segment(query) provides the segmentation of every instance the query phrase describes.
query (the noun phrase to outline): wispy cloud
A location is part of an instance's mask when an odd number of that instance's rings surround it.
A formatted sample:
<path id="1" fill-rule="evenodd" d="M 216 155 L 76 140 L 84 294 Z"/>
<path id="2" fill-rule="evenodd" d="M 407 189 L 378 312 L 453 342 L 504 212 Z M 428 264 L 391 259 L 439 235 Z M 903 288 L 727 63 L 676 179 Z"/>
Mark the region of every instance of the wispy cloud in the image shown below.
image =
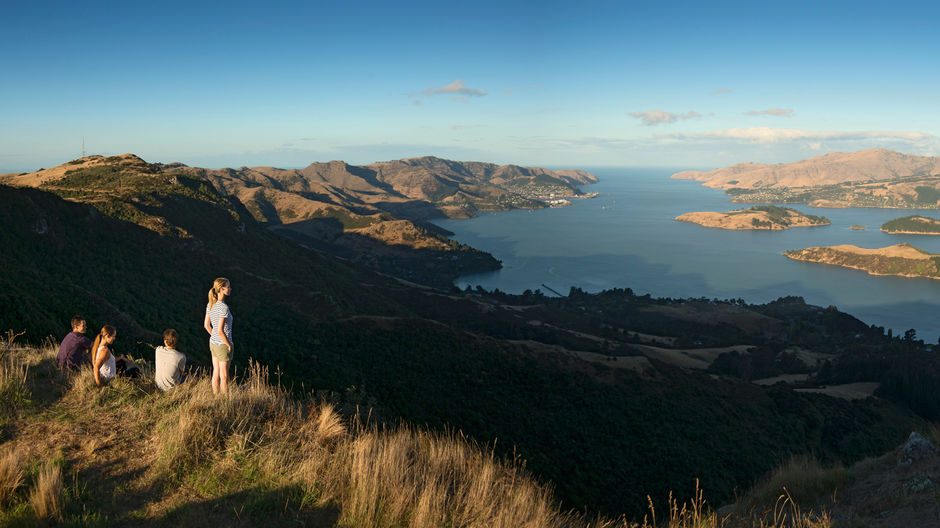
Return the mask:
<path id="1" fill-rule="evenodd" d="M 752 127 L 748 128 L 733 128 L 711 131 L 695 134 L 671 134 L 663 137 L 686 141 L 719 140 L 730 140 L 760 143 L 776 143 L 802 141 L 842 141 L 865 140 L 898 140 L 914 142 L 937 139 L 931 134 L 919 132 L 899 131 L 823 131 L 792 129 L 785 129 L 766 127 Z"/>
<path id="2" fill-rule="evenodd" d="M 752 110 L 745 112 L 745 115 L 754 116 L 758 116 L 765 115 L 783 117 L 793 117 L 794 113 L 793 109 L 774 108 L 770 108 L 765 110 Z"/>
<path id="3" fill-rule="evenodd" d="M 722 88 L 714 90 L 711 93 L 712 95 L 732 93 L 732 90 L 727 88 Z"/>
<path id="4" fill-rule="evenodd" d="M 676 121 L 703 117 L 701 113 L 690 111 L 684 114 L 677 114 L 659 110 L 650 110 L 643 112 L 633 112 L 628 115 L 640 119 L 644 125 L 649 126 L 672 123 Z"/>
<path id="5" fill-rule="evenodd" d="M 487 95 L 487 92 L 481 89 L 467 87 L 463 80 L 458 79 L 453 82 L 442 87 L 432 86 L 420 92 L 427 96 L 442 94 L 452 95 L 465 97 L 478 97 Z"/>
<path id="6" fill-rule="evenodd" d="M 561 153 L 570 156 L 589 154 L 601 155 L 605 159 L 630 159 L 635 164 L 637 160 L 654 165 L 681 161 L 702 166 L 736 163 L 748 159 L 765 162 L 786 162 L 798 160 L 809 154 L 838 151 L 847 152 L 879 147 L 888 148 L 914 154 L 935 156 L 940 154 L 940 137 L 928 133 L 903 131 L 818 131 L 761 127 L 718 130 L 694 134 L 661 134 L 645 137 L 607 137 L 589 136 L 575 137 L 553 136 L 511 136 L 506 139 L 521 151 Z"/>

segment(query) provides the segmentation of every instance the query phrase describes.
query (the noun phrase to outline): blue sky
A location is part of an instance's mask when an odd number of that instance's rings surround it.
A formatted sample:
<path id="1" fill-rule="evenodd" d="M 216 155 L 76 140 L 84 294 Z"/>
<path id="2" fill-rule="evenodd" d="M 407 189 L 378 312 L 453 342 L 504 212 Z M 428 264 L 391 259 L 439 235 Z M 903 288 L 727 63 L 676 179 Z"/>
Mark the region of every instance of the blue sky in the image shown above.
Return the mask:
<path id="1" fill-rule="evenodd" d="M 0 21 L 0 172 L 26 171 L 56 165 L 80 156 L 83 136 L 88 154 L 135 153 L 148 160 L 212 167 L 252 165 L 299 166 L 335 159 L 361 164 L 421 155 L 556 167 L 651 166 L 710 168 L 746 161 L 788 162 L 828 152 L 883 147 L 923 155 L 940 155 L 940 2 L 672 2 L 399 2 L 358 2 L 347 7 L 296 2 L 89 2 L 8 2 Z"/>

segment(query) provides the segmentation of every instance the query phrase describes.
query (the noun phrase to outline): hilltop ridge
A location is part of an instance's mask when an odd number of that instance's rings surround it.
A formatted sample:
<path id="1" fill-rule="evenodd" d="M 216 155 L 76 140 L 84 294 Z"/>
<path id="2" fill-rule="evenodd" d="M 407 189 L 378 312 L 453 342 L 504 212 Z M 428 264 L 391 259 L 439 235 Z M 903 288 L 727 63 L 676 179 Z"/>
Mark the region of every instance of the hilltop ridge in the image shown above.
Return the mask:
<path id="1" fill-rule="evenodd" d="M 770 164 L 744 163 L 708 171 L 683 171 L 671 175 L 675 179 L 690 179 L 703 182 L 704 186 L 721 189 L 753 189 L 810 187 L 846 183 L 859 183 L 908 177 L 940 174 L 940 157 L 930 157 L 905 154 L 882 148 L 877 148 L 850 153 L 831 153 L 792 163 Z"/>
<path id="2" fill-rule="evenodd" d="M 446 288 L 458 274 L 499 269 L 500 263 L 488 254 L 448 239 L 450 233 L 427 221 L 434 218 L 475 216 L 480 211 L 546 207 L 556 202 L 586 195 L 576 186 L 596 182 L 597 178 L 583 170 L 552 171 L 544 168 L 446 160 L 430 156 L 356 166 L 340 161 L 313 163 L 302 169 L 281 169 L 273 167 L 253 167 L 206 169 L 175 163 L 149 163 L 132 153 L 115 156 L 89 156 L 51 168 L 28 173 L 0 175 L 0 184 L 41 188 L 55 192 L 68 199 L 89 203 L 109 202 L 108 211 L 165 235 L 189 237 L 189 231 L 164 216 L 169 207 L 153 194 L 179 193 L 186 188 L 219 193 L 216 203 L 233 199 L 256 222 L 308 246 L 408 280 Z"/>

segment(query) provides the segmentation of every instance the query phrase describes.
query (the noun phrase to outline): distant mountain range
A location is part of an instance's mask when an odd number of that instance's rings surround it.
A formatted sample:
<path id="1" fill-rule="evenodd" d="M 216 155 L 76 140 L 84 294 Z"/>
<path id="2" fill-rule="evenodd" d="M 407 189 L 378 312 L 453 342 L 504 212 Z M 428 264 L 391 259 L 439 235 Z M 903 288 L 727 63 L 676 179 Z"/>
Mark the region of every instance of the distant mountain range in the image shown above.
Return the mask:
<path id="1" fill-rule="evenodd" d="M 706 187 L 725 189 L 738 188 L 745 189 L 823 186 L 848 182 L 855 183 L 897 179 L 915 176 L 940 175 L 940 157 L 925 157 L 899 153 L 888 149 L 872 149 L 851 153 L 831 153 L 792 163 L 776 164 L 741 163 L 729 167 L 706 171 L 684 171 L 671 175 L 675 179 L 690 179 L 703 182 Z"/>
<path id="2" fill-rule="evenodd" d="M 722 189 L 732 196 L 731 201 L 739 203 L 803 203 L 816 207 L 840 208 L 853 207 L 940 209 L 940 157 L 926 157 L 903 154 L 885 149 L 873 149 L 849 154 L 833 153 L 793 163 L 772 165 L 745 163 L 705 172 L 697 171 L 685 171 L 674 174 L 672 178 L 702 181 L 705 186 Z"/>
<path id="3" fill-rule="evenodd" d="M 429 156 L 356 166 L 340 161 L 313 163 L 302 169 L 263 167 L 211 169 L 192 167 L 179 163 L 149 163 L 130 153 L 118 156 L 88 156 L 59 166 L 28 173 L 0 175 L 0 184 L 51 190 L 71 200 L 93 203 L 108 199 L 110 207 L 121 206 L 125 218 L 138 218 L 138 223 L 163 234 L 186 235 L 168 228 L 177 225 L 140 201 L 137 191 L 154 186 L 172 185 L 181 175 L 208 182 L 223 194 L 243 205 L 254 220 L 311 247 L 417 282 L 446 286 L 460 273 L 499 269 L 499 262 L 491 256 L 446 238 L 450 233 L 426 221 L 435 218 L 476 216 L 477 212 L 546 207 L 559 200 L 585 196 L 578 186 L 597 182 L 597 178 L 582 170 L 559 170 L 475 162 L 459 162 Z"/>

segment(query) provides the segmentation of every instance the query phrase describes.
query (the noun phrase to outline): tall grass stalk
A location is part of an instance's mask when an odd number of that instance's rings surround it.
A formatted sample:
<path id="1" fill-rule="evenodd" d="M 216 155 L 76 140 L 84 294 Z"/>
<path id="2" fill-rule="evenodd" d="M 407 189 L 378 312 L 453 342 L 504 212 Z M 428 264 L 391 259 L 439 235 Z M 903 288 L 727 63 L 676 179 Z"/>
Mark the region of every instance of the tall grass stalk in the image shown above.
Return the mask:
<path id="1" fill-rule="evenodd" d="M 7 419 L 15 415 L 16 411 L 29 402 L 30 394 L 27 384 L 29 369 L 27 361 L 20 355 L 15 353 L 14 340 L 19 335 L 8 331 L 5 336 L 0 339 L 0 425 Z"/>
<path id="2" fill-rule="evenodd" d="M 775 470 L 767 480 L 756 485 L 738 504 L 738 510 L 743 512 L 768 513 L 781 502 L 781 497 L 785 497 L 785 504 L 804 508 L 812 506 L 841 487 L 851 482 L 852 474 L 841 465 L 825 468 L 815 459 L 805 456 L 797 456 L 790 459 Z"/>
<path id="3" fill-rule="evenodd" d="M 30 506 L 38 519 L 56 519 L 61 516 L 62 508 L 62 502 L 63 480 L 61 467 L 50 463 L 45 465 L 39 473 L 37 480 L 30 496 Z"/>
<path id="4" fill-rule="evenodd" d="M 22 453 L 9 449 L 0 457 L 0 507 L 8 504 L 14 497 L 19 488 L 22 486 L 24 477 Z"/>

